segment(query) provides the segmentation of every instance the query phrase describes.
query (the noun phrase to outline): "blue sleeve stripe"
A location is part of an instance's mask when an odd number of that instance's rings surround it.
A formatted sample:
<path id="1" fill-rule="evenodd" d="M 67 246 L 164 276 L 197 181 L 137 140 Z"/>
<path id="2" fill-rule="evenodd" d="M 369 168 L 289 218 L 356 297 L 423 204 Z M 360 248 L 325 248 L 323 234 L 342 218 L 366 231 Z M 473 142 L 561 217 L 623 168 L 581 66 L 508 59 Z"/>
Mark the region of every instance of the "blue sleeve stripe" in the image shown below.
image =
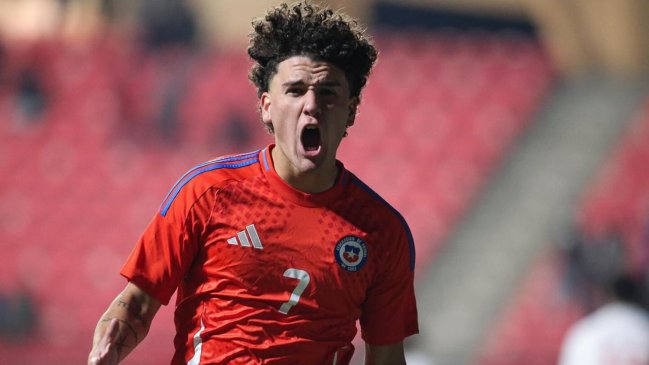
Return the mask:
<path id="1" fill-rule="evenodd" d="M 239 161 L 251 158 L 256 156 L 259 152 L 259 150 L 256 151 L 227 157 L 214 159 L 201 164 L 194 167 L 187 172 L 179 179 L 176 182 L 168 193 L 163 200 L 163 204 L 167 201 L 177 186 L 182 183 L 184 179 L 198 169 L 202 168 L 209 165 L 217 163 L 221 163 Z"/>
<path id="2" fill-rule="evenodd" d="M 165 217 L 171 205 L 183 187 L 195 177 L 203 173 L 219 169 L 235 169 L 251 165 L 259 162 L 258 158 L 252 159 L 237 163 L 231 163 L 236 160 L 230 160 L 230 162 L 223 163 L 219 160 L 216 160 L 202 168 L 194 169 L 184 176 L 180 182 L 175 185 L 168 195 L 168 197 L 161 208 L 160 214 Z"/>
<path id="3" fill-rule="evenodd" d="M 410 253 L 410 270 L 414 271 L 415 267 L 416 255 L 414 241 L 412 234 L 408 225 L 406 221 L 403 216 L 377 193 L 368 186 L 354 175 L 350 174 L 353 183 L 358 186 L 365 191 L 371 196 L 383 204 L 391 210 L 400 221 L 406 233 L 408 241 Z"/>

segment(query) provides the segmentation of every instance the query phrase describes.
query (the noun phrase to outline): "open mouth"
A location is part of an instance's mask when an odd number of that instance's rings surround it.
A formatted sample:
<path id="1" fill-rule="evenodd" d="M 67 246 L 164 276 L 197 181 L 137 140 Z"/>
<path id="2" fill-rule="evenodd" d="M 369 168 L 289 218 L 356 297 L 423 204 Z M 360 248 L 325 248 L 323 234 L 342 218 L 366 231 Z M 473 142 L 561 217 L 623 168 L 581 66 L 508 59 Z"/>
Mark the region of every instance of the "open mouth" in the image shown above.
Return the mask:
<path id="1" fill-rule="evenodd" d="M 321 141 L 319 128 L 315 125 L 307 125 L 303 130 L 301 136 L 301 142 L 303 146 L 305 151 L 310 152 L 314 151 L 318 151 L 321 146 Z"/>

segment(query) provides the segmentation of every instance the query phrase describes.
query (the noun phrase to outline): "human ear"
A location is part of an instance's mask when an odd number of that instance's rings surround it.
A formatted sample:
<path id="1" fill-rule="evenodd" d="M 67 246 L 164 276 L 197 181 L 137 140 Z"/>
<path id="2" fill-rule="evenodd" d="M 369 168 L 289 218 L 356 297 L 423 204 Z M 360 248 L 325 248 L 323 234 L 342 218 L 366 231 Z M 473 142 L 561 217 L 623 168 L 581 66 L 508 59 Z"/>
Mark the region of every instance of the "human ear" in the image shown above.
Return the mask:
<path id="1" fill-rule="evenodd" d="M 262 121 L 266 124 L 268 124 L 272 122 L 271 113 L 271 100 L 270 96 L 268 92 L 265 92 L 261 95 L 260 102 Z"/>
<path id="2" fill-rule="evenodd" d="M 354 124 L 356 115 L 357 115 L 357 112 L 359 101 L 358 97 L 354 97 L 350 102 L 347 123 L 347 127 L 351 127 Z"/>

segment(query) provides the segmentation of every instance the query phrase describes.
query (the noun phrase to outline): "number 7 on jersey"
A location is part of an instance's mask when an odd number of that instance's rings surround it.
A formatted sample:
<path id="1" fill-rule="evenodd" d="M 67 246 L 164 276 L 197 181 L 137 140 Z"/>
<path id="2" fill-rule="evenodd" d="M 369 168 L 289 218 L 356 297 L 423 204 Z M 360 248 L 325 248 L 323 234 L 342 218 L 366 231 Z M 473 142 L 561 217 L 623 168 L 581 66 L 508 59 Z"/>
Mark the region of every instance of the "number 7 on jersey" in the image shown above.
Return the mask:
<path id="1" fill-rule="evenodd" d="M 280 313 L 287 314 L 290 309 L 297 304 L 303 292 L 308 285 L 310 281 L 310 276 L 306 271 L 298 269 L 293 268 L 289 268 L 284 272 L 283 276 L 286 277 L 299 280 L 298 284 L 293 291 L 288 301 L 282 304 L 279 310 Z"/>

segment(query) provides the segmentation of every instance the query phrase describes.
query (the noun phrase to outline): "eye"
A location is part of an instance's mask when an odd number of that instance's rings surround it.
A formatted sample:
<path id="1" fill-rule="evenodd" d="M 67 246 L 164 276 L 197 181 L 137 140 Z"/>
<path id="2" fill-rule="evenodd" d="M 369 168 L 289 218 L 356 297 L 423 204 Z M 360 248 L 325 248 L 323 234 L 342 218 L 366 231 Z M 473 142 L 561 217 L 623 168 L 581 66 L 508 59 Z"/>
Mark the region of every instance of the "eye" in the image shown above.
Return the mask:
<path id="1" fill-rule="evenodd" d="M 336 91 L 334 89 L 330 88 L 324 88 L 319 92 L 323 95 L 329 96 L 332 95 L 336 95 Z"/>
<path id="2" fill-rule="evenodd" d="M 323 97 L 327 97 L 331 98 L 332 97 L 336 97 L 338 94 L 338 92 L 336 88 L 325 87 L 318 90 L 319 94 Z"/>
<path id="3" fill-rule="evenodd" d="M 303 94 L 304 92 L 305 91 L 301 88 L 297 87 L 290 87 L 286 89 L 286 94 L 295 96 L 299 96 Z"/>

